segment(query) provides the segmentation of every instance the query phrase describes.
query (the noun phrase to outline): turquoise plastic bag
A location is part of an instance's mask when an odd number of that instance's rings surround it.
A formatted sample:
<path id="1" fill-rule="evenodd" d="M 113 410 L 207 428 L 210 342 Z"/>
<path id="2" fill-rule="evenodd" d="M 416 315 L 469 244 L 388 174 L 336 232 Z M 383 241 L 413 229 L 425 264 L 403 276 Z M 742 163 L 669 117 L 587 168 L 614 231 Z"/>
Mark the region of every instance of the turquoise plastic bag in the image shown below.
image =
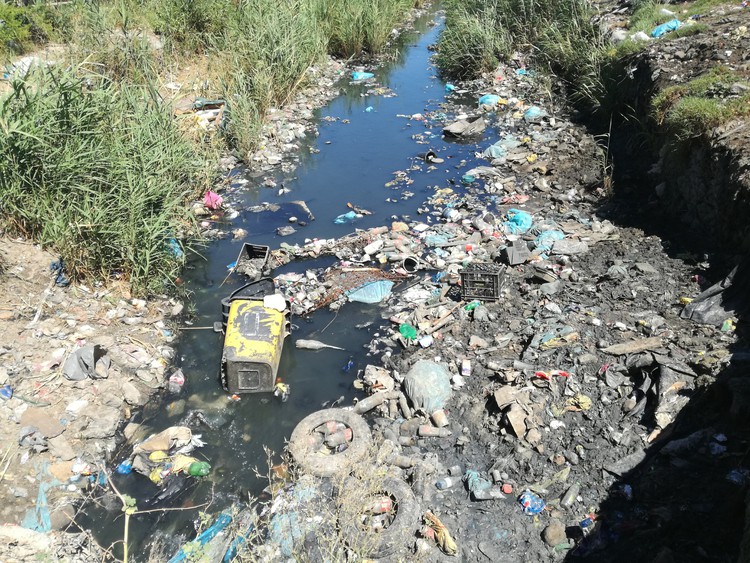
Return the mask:
<path id="1" fill-rule="evenodd" d="M 487 94 L 479 98 L 478 102 L 480 106 L 484 105 L 493 106 L 497 105 L 500 99 L 499 95 Z"/>
<path id="2" fill-rule="evenodd" d="M 516 209 L 509 209 L 507 212 L 508 221 L 504 222 L 503 225 L 504 231 L 508 234 L 523 234 L 529 231 L 533 223 L 533 219 L 531 215 L 524 211 Z"/>
<path id="3" fill-rule="evenodd" d="M 682 22 L 676 18 L 658 26 L 652 31 L 651 36 L 655 38 L 659 38 L 668 33 L 677 29 L 682 26 Z"/>

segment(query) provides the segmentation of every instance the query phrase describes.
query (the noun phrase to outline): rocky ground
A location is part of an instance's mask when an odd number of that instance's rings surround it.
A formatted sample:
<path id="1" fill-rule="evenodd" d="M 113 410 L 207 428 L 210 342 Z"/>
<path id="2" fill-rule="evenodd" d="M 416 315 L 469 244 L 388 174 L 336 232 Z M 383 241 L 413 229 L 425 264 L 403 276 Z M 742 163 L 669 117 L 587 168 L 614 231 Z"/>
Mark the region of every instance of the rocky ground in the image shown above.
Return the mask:
<path id="1" fill-rule="evenodd" d="M 595 561 L 734 561 L 748 556 L 740 547 L 749 472 L 747 460 L 746 349 L 741 302 L 747 287 L 747 266 L 740 266 L 733 289 L 710 308 L 715 317 L 702 324 L 687 318 L 694 299 L 742 260 L 737 247 L 719 246 L 720 241 L 745 239 L 746 221 L 739 219 L 746 199 L 746 120 L 736 120 L 693 145 L 703 160 L 682 171 L 662 165 L 666 152 L 654 156 L 652 184 L 657 191 L 624 185 L 630 200 L 610 191 L 605 164 L 585 130 L 570 121 L 564 107 L 551 107 L 521 59 L 476 83 L 458 85 L 476 96 L 495 93 L 501 100 L 484 118 L 499 127 L 501 144 L 478 169 L 456 166 L 456 185 L 463 181 L 467 194 L 455 186 L 439 187 L 418 220 L 364 232 L 351 239 L 283 250 L 306 257 L 331 252 L 349 263 L 396 261 L 395 273 L 405 274 L 398 259 L 411 255 L 432 274 L 389 297 L 385 317 L 391 324 L 370 344 L 370 352 L 389 372 L 378 380 L 410 397 L 405 411 L 391 394 L 369 415 L 378 448 L 403 456 L 387 458 L 397 476 L 409 482 L 422 511 L 436 514 L 457 542 L 457 552 L 446 555 L 431 539 L 405 539 L 402 550 L 382 560 L 473 561 L 553 561 L 583 559 Z M 736 5 L 708 10 L 701 19 L 709 31 L 688 37 L 653 42 L 641 57 L 637 72 L 651 69 L 648 93 L 696 77 L 714 64 L 726 64 L 747 76 L 746 11 Z M 421 398 L 401 382 L 420 359 L 437 362 L 435 381 L 450 379 L 451 395 L 444 406 L 449 425 L 437 429 L 439 418 L 421 412 L 428 431 L 417 430 Z M 308 299 L 310 305 L 335 288 L 329 279 L 279 279 L 287 294 Z M 474 306 L 466 279 L 503 280 L 498 299 Z M 477 263 L 508 264 L 510 245 L 532 255 L 502 271 L 457 280 Z M 445 118 L 427 115 L 428 129 L 478 114 L 476 107 L 459 107 L 445 103 Z M 532 222 L 518 231 L 511 208 L 529 213 Z M 536 494 L 539 511 L 522 506 L 526 490 Z M 484 480 L 474 491 L 465 471 L 476 471 Z M 701 246 L 690 246 L 697 239 L 685 226 L 703 227 Z M 563 241 L 549 241 L 549 230 L 558 230 Z M 494 498 L 481 486 L 493 483 Z"/>
<path id="2" fill-rule="evenodd" d="M 457 168 L 456 186 L 439 187 L 417 220 L 359 234 L 345 243 L 283 250 L 284 256 L 339 252 L 343 260 L 386 262 L 395 254 L 419 256 L 421 270 L 386 301 L 385 328 L 371 344 L 372 364 L 382 364 L 397 383 L 419 359 L 439 361 L 451 381 L 451 395 L 445 406 L 450 436 L 421 438 L 399 410 L 390 407 L 368 414 L 377 439 L 410 460 L 411 468 L 393 470 L 410 484 L 422 511 L 432 510 L 457 540 L 459 561 L 555 561 L 578 558 L 600 561 L 736 561 L 748 479 L 746 419 L 742 318 L 730 311 L 716 324 L 701 324 L 679 317 L 688 302 L 728 272 L 726 255 L 695 253 L 672 238 L 653 236 L 664 228 L 633 226 L 633 207 L 612 196 L 602 152 L 582 126 L 572 123 L 563 104 L 553 105 L 520 59 L 480 81 L 458 86 L 474 95 L 497 94 L 500 103 L 484 117 L 503 133 L 486 145 L 508 138 L 479 169 Z M 63 526 L 74 515 L 72 506 L 114 447 L 116 433 L 131 412 L 165 384 L 175 331 L 169 320 L 180 313 L 182 304 L 168 299 L 145 302 L 131 298 L 123 287 L 57 286 L 48 265 L 57 258 L 30 244 L 5 238 L 0 243 L 0 329 L 3 333 L 1 383 L 9 386 L 13 396 L 0 402 L 0 432 L 6 437 L 0 460 L 3 520 L 45 530 L 46 510 L 53 528 Z M 707 14 L 708 33 L 660 43 L 648 51 L 677 80 L 695 77 L 710 59 L 746 67 L 746 11 Z M 334 96 L 331 84 L 343 67 L 332 62 L 318 91 L 307 91 L 270 123 L 267 142 L 253 160 L 266 168 L 283 164 L 280 154 L 294 150 L 321 92 Z M 47 551 L 60 560 L 98 560 L 85 535 L 48 546 L 49 537 L 0 527 L 2 560 L 27 560 L 34 552 Z M 474 306 L 459 284 L 461 270 L 473 262 L 504 264 L 514 241 L 531 255 L 501 272 L 498 299 Z M 443 491 L 434 486 L 456 465 L 509 490 L 503 497 L 484 501 L 461 480 Z M 65 363 L 78 348 L 98 343 L 106 358 L 83 380 L 66 379 Z M 391 560 L 452 560 L 433 541 L 410 539 Z M 323 280 L 279 280 L 283 290 L 321 300 L 332 286 Z M 454 105 L 449 96 L 442 115 L 425 123 L 436 129 L 478 109 Z M 526 515 L 517 497 L 529 489 L 545 504 L 539 514 Z M 506 224 L 510 208 L 530 214 L 532 224 L 522 230 Z M 747 126 L 739 122 L 722 139 L 735 145 Z M 414 340 L 403 337 L 402 325 L 416 328 Z M 742 143 L 730 150 L 745 153 Z"/>
<path id="3" fill-rule="evenodd" d="M 0 528 L 0 560 L 25 561 L 46 555 L 57 561 L 100 561 L 105 554 L 87 534 L 56 534 L 75 520 L 76 508 L 107 463 L 118 441 L 134 436 L 138 425 L 127 423 L 133 412 L 166 387 L 174 354 L 171 344 L 178 334 L 178 319 L 185 305 L 175 298 L 133 299 L 125 283 L 69 284 L 64 272 L 52 268 L 58 257 L 27 241 L 6 236 L 0 237 L 0 332 L 3 344 L 0 348 L 0 384 L 3 388 L 0 403 L 0 435 L 5 437 L 0 455 L 0 500 L 3 524 Z M 346 63 L 330 59 L 308 70 L 309 83 L 282 108 L 270 109 L 258 149 L 246 162 L 258 176 L 275 168 L 293 169 L 299 160 L 300 140 L 317 134 L 312 119 L 314 110 L 339 94 L 335 84 L 347 68 Z M 174 103 L 178 114 L 185 115 L 179 108 L 190 107 L 197 94 L 198 81 L 187 69 L 162 88 L 162 94 Z M 66 364 L 77 351 L 97 345 L 89 372 L 81 380 L 68 379 Z M 243 187 L 232 175 L 240 159 L 229 154 L 218 163 L 226 175 L 215 188 L 223 194 Z M 195 128 L 202 134 L 215 132 L 215 114 L 195 120 Z M 31 56 L 52 61 L 62 48 L 58 45 Z M 193 207 L 199 216 L 209 218 L 212 212 L 197 201 Z M 204 223 L 206 239 L 225 234 L 212 232 L 210 222 Z M 415 9 L 401 31 L 408 28 L 420 12 Z"/>

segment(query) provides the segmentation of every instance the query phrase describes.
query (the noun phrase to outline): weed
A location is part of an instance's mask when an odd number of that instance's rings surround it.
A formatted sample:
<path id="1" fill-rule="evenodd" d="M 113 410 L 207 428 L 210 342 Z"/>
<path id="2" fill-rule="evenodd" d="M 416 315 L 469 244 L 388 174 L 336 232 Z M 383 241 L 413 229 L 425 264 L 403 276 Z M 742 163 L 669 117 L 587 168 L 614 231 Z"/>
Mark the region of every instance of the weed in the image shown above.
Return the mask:
<path id="1" fill-rule="evenodd" d="M 24 9 L 12 6 L 3 2 L 0 5 L 0 19 L 3 23 L 0 27 L 0 48 L 4 54 L 23 52 L 25 44 L 31 35 L 29 27 L 23 20 Z"/>
<path id="2" fill-rule="evenodd" d="M 78 279 L 91 276 L 103 279 L 120 277 L 128 280 L 137 295 L 158 292 L 173 279 L 181 263 L 181 254 L 169 245 L 171 240 L 190 227 L 191 217 L 182 202 L 190 195 L 188 187 L 198 168 L 194 152 L 178 132 L 171 116 L 148 87 L 124 86 L 120 90 L 104 87 L 90 88 L 72 72 L 54 68 L 37 69 L 25 79 L 12 82 L 12 92 L 0 100 L 0 189 L 4 202 L 2 218 L 9 228 L 55 248 L 64 259 L 71 276 Z"/>
<path id="3" fill-rule="evenodd" d="M 652 100 L 652 111 L 654 118 L 659 125 L 664 125 L 676 138 L 681 140 L 702 135 L 732 118 L 750 114 L 749 95 L 738 96 L 732 94 L 732 86 L 736 84 L 748 85 L 738 74 L 722 65 L 717 65 L 707 72 L 691 81 L 664 89 Z"/>

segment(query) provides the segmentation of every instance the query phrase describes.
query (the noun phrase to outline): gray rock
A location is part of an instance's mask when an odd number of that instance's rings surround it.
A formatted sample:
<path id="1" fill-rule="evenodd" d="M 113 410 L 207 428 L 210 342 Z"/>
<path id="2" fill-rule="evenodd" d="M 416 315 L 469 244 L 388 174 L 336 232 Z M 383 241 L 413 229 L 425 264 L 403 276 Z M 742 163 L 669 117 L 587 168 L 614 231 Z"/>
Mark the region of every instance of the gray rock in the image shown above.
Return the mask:
<path id="1" fill-rule="evenodd" d="M 542 538 L 547 545 L 554 547 L 554 546 L 567 542 L 564 523 L 557 519 L 552 519 L 542 533 Z"/>
<path id="2" fill-rule="evenodd" d="M 127 381 L 122 384 L 122 393 L 125 400 L 128 404 L 137 406 L 144 404 L 146 400 L 144 396 L 136 386 L 130 381 Z"/>
<path id="3" fill-rule="evenodd" d="M 634 265 L 637 271 L 644 274 L 648 274 L 652 275 L 654 274 L 658 274 L 658 272 L 653 266 L 648 263 L 643 262 L 639 262 Z"/>
<path id="4" fill-rule="evenodd" d="M 64 435 L 61 435 L 48 440 L 49 451 L 52 456 L 57 457 L 64 461 L 68 461 L 73 459 L 77 456 L 76 452 L 70 444 L 68 440 Z"/>
<path id="5" fill-rule="evenodd" d="M 88 424 L 80 431 L 80 437 L 86 439 L 95 439 L 108 438 L 114 435 L 120 422 L 121 416 L 119 409 L 102 405 L 87 406 L 80 414 L 88 419 Z"/>

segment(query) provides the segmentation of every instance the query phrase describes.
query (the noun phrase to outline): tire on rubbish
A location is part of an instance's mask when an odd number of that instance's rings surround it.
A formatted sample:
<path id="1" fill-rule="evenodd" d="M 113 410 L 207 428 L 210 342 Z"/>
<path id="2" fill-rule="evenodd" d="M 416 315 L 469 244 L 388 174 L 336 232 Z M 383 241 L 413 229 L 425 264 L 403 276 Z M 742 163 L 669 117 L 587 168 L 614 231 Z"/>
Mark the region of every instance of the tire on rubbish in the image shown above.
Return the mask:
<path id="1" fill-rule="evenodd" d="M 414 534 L 419 525 L 421 511 L 411 487 L 401 479 L 386 477 L 376 492 L 362 498 L 364 504 L 380 495 L 389 496 L 392 500 L 395 513 L 389 525 L 378 531 L 368 529 L 354 518 L 352 518 L 352 508 L 339 509 L 339 518 L 345 540 L 351 548 L 365 557 L 373 559 L 378 559 L 390 556 L 400 548 L 405 545 Z M 355 479 L 351 478 L 343 485 L 352 490 L 361 489 Z"/>
<path id="2" fill-rule="evenodd" d="M 372 443 L 372 437 L 370 429 L 366 421 L 359 415 L 351 411 L 333 408 L 315 412 L 307 416 L 295 427 L 289 442 L 288 449 L 294 460 L 304 472 L 321 477 L 329 477 L 350 466 L 364 457 Z M 328 455 L 318 451 L 320 446 L 315 444 L 313 438 L 316 433 L 316 429 L 328 421 L 333 421 L 342 423 L 352 430 L 352 438 L 346 450 Z"/>

